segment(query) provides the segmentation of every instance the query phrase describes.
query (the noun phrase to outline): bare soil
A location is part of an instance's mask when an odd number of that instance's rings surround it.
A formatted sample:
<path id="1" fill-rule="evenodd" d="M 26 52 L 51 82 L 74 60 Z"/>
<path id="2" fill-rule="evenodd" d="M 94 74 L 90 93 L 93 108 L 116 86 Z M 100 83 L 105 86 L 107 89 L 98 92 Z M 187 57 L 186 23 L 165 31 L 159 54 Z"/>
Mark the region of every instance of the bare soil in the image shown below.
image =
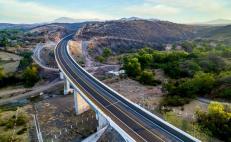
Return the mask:
<path id="1" fill-rule="evenodd" d="M 117 79 L 111 80 L 113 79 L 107 79 L 109 80 L 104 80 L 104 84 L 105 83 L 110 87 L 133 102 L 138 104 L 150 110 L 150 111 L 154 111 L 159 104 L 163 96 L 162 87 L 160 86 L 145 86 L 136 81 L 129 79 Z"/>
<path id="2" fill-rule="evenodd" d="M 88 111 L 80 115 L 75 115 L 74 107 L 73 96 L 69 95 L 70 96 L 65 96 L 57 97 L 47 100 L 42 101 L 36 104 L 38 113 L 38 117 L 43 137 L 44 140 L 47 141 L 61 142 L 66 141 L 80 141 L 92 133 L 96 131 L 97 126 L 97 122 L 95 117 L 95 113 L 92 111 Z"/>

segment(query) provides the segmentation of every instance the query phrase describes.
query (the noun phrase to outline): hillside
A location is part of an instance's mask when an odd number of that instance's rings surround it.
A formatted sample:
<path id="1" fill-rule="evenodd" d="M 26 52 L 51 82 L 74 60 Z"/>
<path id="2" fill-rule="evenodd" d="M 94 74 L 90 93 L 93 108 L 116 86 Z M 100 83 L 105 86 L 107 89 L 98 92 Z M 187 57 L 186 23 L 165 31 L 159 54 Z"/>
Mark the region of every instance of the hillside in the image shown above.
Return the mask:
<path id="1" fill-rule="evenodd" d="M 225 19 L 214 19 L 216 20 L 208 21 L 200 24 L 209 25 L 218 25 L 216 26 L 221 25 L 219 26 L 226 25 L 230 25 L 231 24 L 231 20 Z"/>
<path id="2" fill-rule="evenodd" d="M 190 38 L 194 36 L 196 27 L 192 26 L 177 24 L 165 21 L 159 21 L 137 20 L 132 20 L 128 21 L 121 20 L 117 21 L 99 22 L 98 23 L 92 24 L 87 24 L 82 30 L 82 37 L 89 38 L 89 39 L 93 37 L 117 37 L 136 40 L 147 42 L 164 43 L 172 42 L 186 39 Z"/>
<path id="3" fill-rule="evenodd" d="M 33 33 L 41 36 L 45 36 L 45 34 L 47 38 L 53 41 L 54 41 L 58 42 L 61 38 L 62 37 L 68 34 L 72 33 L 76 31 L 84 24 L 86 23 L 53 23 L 51 24 L 46 24 L 35 27 L 29 30 L 30 33 Z"/>
<path id="4" fill-rule="evenodd" d="M 188 25 L 178 24 L 166 21 L 152 20 L 133 19 L 127 20 L 121 19 L 123 20 L 100 22 L 98 22 L 87 24 L 80 29 L 76 34 L 77 37 L 86 39 L 90 41 L 90 46 L 88 47 L 94 48 L 94 53 L 99 54 L 102 52 L 102 48 L 108 47 L 112 49 L 113 53 L 117 53 L 132 52 L 145 46 L 151 47 L 159 50 L 163 50 L 163 45 L 168 43 L 172 43 L 193 38 L 196 36 L 201 27 Z"/>
<path id="5" fill-rule="evenodd" d="M 228 26 L 217 26 L 207 27 L 203 29 L 202 28 L 196 37 L 197 38 L 207 39 L 212 40 L 220 41 L 224 43 L 224 44 L 228 44 L 231 45 L 231 25 L 226 25 Z"/>

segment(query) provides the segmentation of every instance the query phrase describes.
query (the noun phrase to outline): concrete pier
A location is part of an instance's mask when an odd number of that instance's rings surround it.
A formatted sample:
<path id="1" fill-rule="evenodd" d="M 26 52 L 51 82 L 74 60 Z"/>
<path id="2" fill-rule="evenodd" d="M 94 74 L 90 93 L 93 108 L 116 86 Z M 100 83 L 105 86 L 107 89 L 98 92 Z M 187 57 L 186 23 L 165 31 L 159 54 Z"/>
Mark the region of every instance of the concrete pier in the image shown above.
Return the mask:
<path id="1" fill-rule="evenodd" d="M 84 100 L 80 94 L 80 92 L 78 92 L 75 88 L 74 93 L 74 105 L 75 111 L 77 115 L 82 113 L 90 109 L 90 107 L 86 101 Z"/>
<path id="2" fill-rule="evenodd" d="M 106 126 L 110 124 L 109 123 L 105 117 L 101 114 L 98 112 L 96 112 L 96 119 L 98 120 L 98 124 L 97 131 L 101 130 L 102 129 Z"/>
<path id="3" fill-rule="evenodd" d="M 73 89 L 71 89 L 70 82 L 66 79 L 65 78 L 64 87 L 64 95 L 66 95 L 73 92 Z"/>

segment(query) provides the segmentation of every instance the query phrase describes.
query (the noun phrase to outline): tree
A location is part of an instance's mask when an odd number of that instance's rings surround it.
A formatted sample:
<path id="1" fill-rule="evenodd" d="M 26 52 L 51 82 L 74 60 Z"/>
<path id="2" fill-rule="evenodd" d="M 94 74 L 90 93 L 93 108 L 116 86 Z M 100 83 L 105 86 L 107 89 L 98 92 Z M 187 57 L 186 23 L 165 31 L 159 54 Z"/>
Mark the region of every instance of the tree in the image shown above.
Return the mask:
<path id="1" fill-rule="evenodd" d="M 105 60 L 106 59 L 102 56 L 97 56 L 96 59 L 98 62 L 103 63 Z"/>
<path id="2" fill-rule="evenodd" d="M 104 58 L 108 58 L 112 53 L 110 48 L 104 48 L 103 50 L 103 54 L 102 55 Z"/>
<path id="3" fill-rule="evenodd" d="M 178 61 L 173 61 L 175 62 L 169 62 L 165 64 L 162 65 L 162 67 L 165 73 L 172 78 L 177 79 L 181 77 L 181 72 L 180 68 L 179 63 Z"/>
<path id="4" fill-rule="evenodd" d="M 152 56 L 153 55 L 149 54 L 145 53 L 147 54 L 143 54 L 138 57 L 138 59 L 141 65 L 141 68 L 144 69 L 150 66 L 152 62 Z"/>
<path id="5" fill-rule="evenodd" d="M 24 86 L 25 85 L 27 87 L 31 87 L 39 80 L 38 71 L 37 67 L 35 66 L 30 66 L 32 67 L 28 67 L 24 70 L 23 74 L 23 78 L 25 82 Z"/>
<path id="6" fill-rule="evenodd" d="M 214 74 L 199 72 L 197 72 L 192 79 L 188 79 L 179 81 L 176 83 L 175 84 L 171 83 L 168 84 L 164 87 L 169 91 L 169 95 L 177 95 L 182 97 L 193 98 L 197 95 L 203 95 L 208 94 L 210 93 L 212 89 L 215 84 L 215 79 L 213 75 Z"/>
<path id="7" fill-rule="evenodd" d="M 212 72 L 217 73 L 221 72 L 221 71 L 226 69 L 227 67 L 226 63 L 223 58 L 214 54 L 209 54 L 208 57 L 200 59 L 201 61 L 199 63 L 201 67 L 204 71 L 205 72 Z"/>
<path id="8" fill-rule="evenodd" d="M 202 127 L 204 129 L 210 130 L 212 134 L 217 137 L 224 141 L 231 142 L 231 136 L 230 138 L 231 132 L 231 105 L 218 103 L 219 102 L 211 102 L 208 107 L 208 112 L 206 112 L 199 110 L 196 111 L 197 121 Z"/>
<path id="9" fill-rule="evenodd" d="M 136 76 L 140 75 L 141 71 L 141 66 L 138 60 L 138 58 L 134 57 L 126 57 L 124 60 L 124 64 L 123 66 L 125 70 L 127 75 L 131 77 L 138 77 Z"/>
<path id="10" fill-rule="evenodd" d="M 0 46 L 6 47 L 9 43 L 7 38 L 4 36 L 3 37 L 0 41 Z"/>
<path id="11" fill-rule="evenodd" d="M 193 85 L 195 86 L 196 92 L 204 95 L 205 94 L 209 93 L 213 87 L 215 83 L 215 79 L 213 74 L 209 73 L 197 72 L 194 76 L 192 80 Z"/>
<path id="12" fill-rule="evenodd" d="M 197 72 L 201 70 L 201 67 L 195 62 L 190 60 L 186 60 L 186 61 L 180 63 L 179 67 L 180 67 L 181 72 L 181 76 L 184 77 L 193 77 L 193 75 Z"/>
<path id="13" fill-rule="evenodd" d="M 139 81 L 144 84 L 152 85 L 154 81 L 154 75 L 152 71 L 145 70 L 141 73 Z"/>

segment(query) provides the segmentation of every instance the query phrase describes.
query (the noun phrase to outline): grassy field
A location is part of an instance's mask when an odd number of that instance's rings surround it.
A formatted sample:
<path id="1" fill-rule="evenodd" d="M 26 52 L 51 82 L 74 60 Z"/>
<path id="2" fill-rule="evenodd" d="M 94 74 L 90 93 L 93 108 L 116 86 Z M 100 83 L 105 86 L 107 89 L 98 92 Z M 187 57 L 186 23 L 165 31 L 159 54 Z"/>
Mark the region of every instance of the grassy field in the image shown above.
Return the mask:
<path id="1" fill-rule="evenodd" d="M 0 141 L 3 142 L 15 141 L 20 142 L 25 142 L 29 141 L 28 133 L 29 125 L 29 117 L 27 113 L 21 108 L 12 108 L 14 109 L 10 109 L 4 110 L 6 109 L 0 109 Z"/>
<path id="2" fill-rule="evenodd" d="M 0 52 L 0 67 L 3 67 L 5 72 L 7 73 L 11 72 L 15 72 L 16 71 L 21 59 L 21 57 L 17 55 L 1 51 Z"/>

